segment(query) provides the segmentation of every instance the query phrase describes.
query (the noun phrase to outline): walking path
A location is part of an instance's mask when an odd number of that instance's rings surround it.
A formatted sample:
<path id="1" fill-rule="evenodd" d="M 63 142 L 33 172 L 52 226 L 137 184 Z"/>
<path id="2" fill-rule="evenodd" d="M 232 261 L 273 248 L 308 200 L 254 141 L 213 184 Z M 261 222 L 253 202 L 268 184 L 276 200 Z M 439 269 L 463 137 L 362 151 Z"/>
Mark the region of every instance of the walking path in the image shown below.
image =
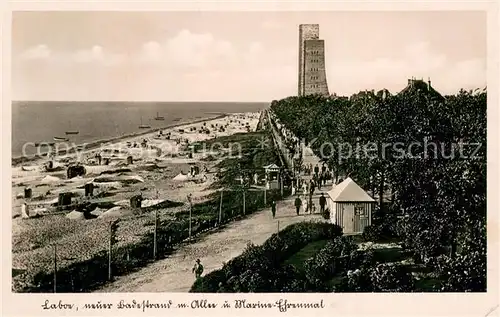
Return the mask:
<path id="1" fill-rule="evenodd" d="M 310 147 L 304 144 L 299 140 L 300 147 L 299 151 L 301 151 L 302 155 L 302 164 L 305 168 L 307 166 L 312 166 L 312 170 L 310 174 L 306 175 L 303 171 L 298 175 L 299 178 L 308 182 L 313 178 L 314 172 L 314 167 L 317 166 L 321 169 L 323 164 L 320 159 L 313 151 Z M 288 150 L 284 145 L 283 137 L 279 131 L 275 128 L 271 121 L 271 116 L 269 112 L 270 111 L 266 111 L 266 116 L 269 121 L 273 136 L 276 139 L 282 153 L 289 165 L 291 165 L 292 157 Z M 326 186 L 322 187 L 320 191 L 328 192 L 333 186 L 332 181 L 328 181 Z M 293 133 L 284 127 L 281 127 L 286 130 L 286 134 L 293 137 Z"/>
<path id="2" fill-rule="evenodd" d="M 317 221 L 324 221 L 319 214 L 296 216 L 293 205 L 294 197 L 277 202 L 277 209 L 276 218 L 273 220 L 270 208 L 255 213 L 245 219 L 228 224 L 224 230 L 202 236 L 199 241 L 184 245 L 167 258 L 153 263 L 147 267 L 122 277 L 118 277 L 116 281 L 105 286 L 96 292 L 188 292 L 194 281 L 195 277 L 191 270 L 195 262 L 199 258 L 205 269 L 204 275 L 214 270 L 221 268 L 224 263 L 239 255 L 243 252 L 248 243 L 259 245 L 266 241 L 270 236 L 278 231 L 278 221 L 280 230 L 293 223 L 312 220 Z"/>

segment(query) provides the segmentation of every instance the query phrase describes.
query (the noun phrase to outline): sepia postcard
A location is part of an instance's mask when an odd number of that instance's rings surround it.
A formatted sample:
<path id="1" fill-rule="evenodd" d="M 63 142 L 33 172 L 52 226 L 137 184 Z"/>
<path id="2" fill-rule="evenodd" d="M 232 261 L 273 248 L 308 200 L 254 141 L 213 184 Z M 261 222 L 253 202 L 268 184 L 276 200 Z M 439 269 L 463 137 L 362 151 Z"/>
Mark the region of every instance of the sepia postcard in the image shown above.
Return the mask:
<path id="1" fill-rule="evenodd" d="M 459 2 L 118 2 L 9 2 L 3 7 L 2 114 L 2 200 L 7 206 L 3 213 L 2 316 L 66 315 L 71 316 L 197 315 L 232 316 L 246 315 L 401 316 L 498 316 L 498 223 L 497 166 L 498 74 L 498 3 L 493 1 Z"/>

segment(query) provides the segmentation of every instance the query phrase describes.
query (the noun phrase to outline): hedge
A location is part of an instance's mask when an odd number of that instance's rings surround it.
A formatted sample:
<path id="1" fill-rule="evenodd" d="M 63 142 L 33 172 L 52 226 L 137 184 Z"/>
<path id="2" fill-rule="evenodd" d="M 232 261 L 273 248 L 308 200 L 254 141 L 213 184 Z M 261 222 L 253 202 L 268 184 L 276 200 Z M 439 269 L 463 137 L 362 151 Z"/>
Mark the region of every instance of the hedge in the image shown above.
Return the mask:
<path id="1" fill-rule="evenodd" d="M 342 230 L 338 225 L 322 222 L 304 222 L 290 225 L 278 233 L 274 234 L 260 246 L 249 245 L 241 255 L 231 260 L 220 269 L 209 273 L 195 281 L 189 292 L 201 292 L 210 293 L 221 292 L 221 288 L 226 292 L 261 292 L 304 291 L 308 282 L 297 279 L 298 273 L 292 265 L 282 265 L 285 260 L 311 242 L 319 240 L 332 239 L 342 236 Z"/>

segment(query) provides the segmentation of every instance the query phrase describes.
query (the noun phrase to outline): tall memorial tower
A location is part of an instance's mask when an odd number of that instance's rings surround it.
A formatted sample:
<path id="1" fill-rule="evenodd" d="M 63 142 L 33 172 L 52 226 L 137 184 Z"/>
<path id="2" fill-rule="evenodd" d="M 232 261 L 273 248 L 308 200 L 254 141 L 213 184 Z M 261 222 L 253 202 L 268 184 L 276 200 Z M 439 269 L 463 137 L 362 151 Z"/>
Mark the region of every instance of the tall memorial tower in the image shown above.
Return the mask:
<path id="1" fill-rule="evenodd" d="M 325 57 L 324 40 L 319 39 L 319 24 L 301 24 L 299 27 L 299 55 L 298 88 L 298 95 L 300 96 L 314 94 L 320 94 L 327 95 L 329 94 L 326 76 L 325 63 Z"/>

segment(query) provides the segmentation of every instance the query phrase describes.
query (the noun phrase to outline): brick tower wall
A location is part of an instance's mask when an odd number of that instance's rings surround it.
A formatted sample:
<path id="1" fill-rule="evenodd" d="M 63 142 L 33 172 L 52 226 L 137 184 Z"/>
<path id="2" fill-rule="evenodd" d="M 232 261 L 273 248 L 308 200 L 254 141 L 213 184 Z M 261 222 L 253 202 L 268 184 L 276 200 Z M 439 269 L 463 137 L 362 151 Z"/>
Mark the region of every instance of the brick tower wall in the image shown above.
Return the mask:
<path id="1" fill-rule="evenodd" d="M 299 56 L 298 65 L 299 63 L 298 72 L 298 94 L 299 96 L 304 94 L 305 70 L 305 55 L 306 57 L 305 48 L 305 41 L 308 40 L 319 39 L 319 24 L 300 24 L 299 27 Z"/>
<path id="2" fill-rule="evenodd" d="M 313 40 L 306 40 L 304 44 L 304 55 L 303 88 L 302 95 L 317 94 L 329 95 L 326 75 L 325 58 L 324 40 L 315 39 Z"/>

